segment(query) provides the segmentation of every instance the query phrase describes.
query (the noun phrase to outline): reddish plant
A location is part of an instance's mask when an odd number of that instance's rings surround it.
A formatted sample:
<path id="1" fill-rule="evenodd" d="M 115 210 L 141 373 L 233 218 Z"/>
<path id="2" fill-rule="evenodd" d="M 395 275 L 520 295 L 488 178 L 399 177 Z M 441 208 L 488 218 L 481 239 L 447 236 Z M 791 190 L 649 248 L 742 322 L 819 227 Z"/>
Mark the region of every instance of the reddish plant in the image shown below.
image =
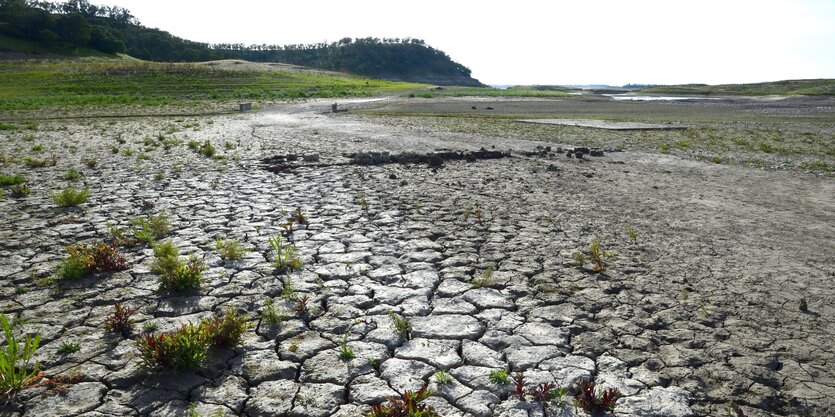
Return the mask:
<path id="1" fill-rule="evenodd" d="M 120 255 L 115 247 L 103 242 L 98 242 L 92 245 L 92 257 L 94 261 L 91 272 L 95 273 L 115 271 L 125 270 L 126 259 L 121 255 Z"/>
<path id="2" fill-rule="evenodd" d="M 230 348 L 239 344 L 242 336 L 248 327 L 248 317 L 239 315 L 235 309 L 229 307 L 224 315 L 215 313 L 211 319 L 205 319 L 201 324 L 209 339 L 212 346 L 219 348 Z"/>
<path id="3" fill-rule="evenodd" d="M 527 392 L 525 388 L 524 371 L 519 371 L 514 374 L 511 378 L 514 385 L 513 391 L 509 395 L 517 397 L 521 401 L 525 401 L 525 396 Z"/>
<path id="4" fill-rule="evenodd" d="M 298 298 L 295 305 L 294 304 L 293 310 L 296 314 L 301 315 L 305 314 L 309 312 L 309 308 L 308 304 L 309 300 L 309 295 L 305 295 Z"/>
<path id="5" fill-rule="evenodd" d="M 622 395 L 618 390 L 612 388 L 598 392 L 593 381 L 581 381 L 577 383 L 576 393 L 574 400 L 574 404 L 588 413 L 592 415 L 599 415 L 605 412 L 613 412 L 615 408 L 615 403 Z"/>
<path id="6" fill-rule="evenodd" d="M 390 399 L 384 404 L 380 404 L 372 406 L 372 411 L 365 417 L 440 417 L 438 413 L 431 407 L 421 403 L 432 395 L 432 391 L 425 386 L 422 389 L 416 392 L 407 391 L 402 394 L 400 398 L 395 397 Z"/>
<path id="7" fill-rule="evenodd" d="M 546 403 L 550 400 L 552 395 L 551 391 L 556 388 L 556 384 L 552 382 L 548 382 L 539 384 L 535 389 L 529 391 L 529 393 L 534 400 L 541 403 Z"/>
<path id="8" fill-rule="evenodd" d="M 106 319 L 105 326 L 106 330 L 117 333 L 119 333 L 124 337 L 128 337 L 131 332 L 131 327 L 133 323 L 131 316 L 136 310 L 135 308 L 126 307 L 120 301 L 114 305 L 114 312 Z"/>

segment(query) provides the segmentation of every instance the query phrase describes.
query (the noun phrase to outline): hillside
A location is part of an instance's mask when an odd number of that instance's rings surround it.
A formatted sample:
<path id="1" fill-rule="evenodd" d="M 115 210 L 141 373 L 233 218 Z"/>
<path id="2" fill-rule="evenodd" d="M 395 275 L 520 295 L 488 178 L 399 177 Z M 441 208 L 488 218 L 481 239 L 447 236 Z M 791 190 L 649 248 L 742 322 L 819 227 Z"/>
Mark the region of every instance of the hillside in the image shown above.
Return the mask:
<path id="1" fill-rule="evenodd" d="M 807 80 L 789 80 L 772 82 L 741 84 L 707 85 L 703 84 L 692 84 L 649 87 L 635 90 L 642 93 L 677 94 L 726 95 L 748 95 L 752 96 L 769 95 L 835 95 L 835 79 L 809 79 Z"/>
<path id="2" fill-rule="evenodd" d="M 18 0 L 0 0 L 0 51 L 41 55 L 91 55 L 90 50 L 108 54 L 124 53 L 138 59 L 161 62 L 195 62 L 225 59 L 241 59 L 260 62 L 280 62 L 395 81 L 407 81 L 446 85 L 481 86 L 478 81 L 470 77 L 470 70 L 445 54 L 417 39 L 344 38 L 338 42 L 304 45 L 259 45 L 221 44 L 211 45 L 178 38 L 165 31 L 145 27 L 125 8 L 92 5 L 84 0 L 72 0 L 64 3 Z"/>

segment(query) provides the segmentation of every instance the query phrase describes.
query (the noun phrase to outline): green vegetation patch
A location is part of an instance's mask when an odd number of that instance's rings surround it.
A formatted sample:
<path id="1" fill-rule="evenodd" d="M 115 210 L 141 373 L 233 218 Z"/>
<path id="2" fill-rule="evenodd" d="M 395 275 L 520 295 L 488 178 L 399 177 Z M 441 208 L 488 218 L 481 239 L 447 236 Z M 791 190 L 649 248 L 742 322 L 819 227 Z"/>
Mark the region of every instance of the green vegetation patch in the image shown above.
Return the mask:
<path id="1" fill-rule="evenodd" d="M 155 63 L 132 60 L 86 59 L 80 60 L 7 61 L 0 63 L 0 110 L 30 110 L 49 106 L 180 105 L 194 105 L 203 101 L 280 100 L 305 98 L 370 96 L 385 93 L 405 91 L 425 86 L 420 84 L 393 82 L 350 76 L 274 69 L 265 65 L 243 63 L 241 69 L 221 69 L 211 65 L 178 63 Z"/>

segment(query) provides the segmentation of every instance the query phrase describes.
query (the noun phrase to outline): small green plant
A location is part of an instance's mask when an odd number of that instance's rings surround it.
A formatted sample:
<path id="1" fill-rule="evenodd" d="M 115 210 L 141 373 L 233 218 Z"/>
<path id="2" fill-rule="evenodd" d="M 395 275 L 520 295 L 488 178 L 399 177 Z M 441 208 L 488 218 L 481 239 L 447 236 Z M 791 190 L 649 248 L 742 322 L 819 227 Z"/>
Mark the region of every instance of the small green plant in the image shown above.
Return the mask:
<path id="1" fill-rule="evenodd" d="M 364 212 L 368 212 L 370 206 L 368 201 L 364 193 L 360 193 L 357 198 L 357 202 L 359 203 L 360 207 Z"/>
<path id="2" fill-rule="evenodd" d="M 153 370 L 161 370 L 172 369 L 184 371 L 189 371 L 197 369 L 205 357 L 210 344 L 209 335 L 201 326 L 189 323 L 183 325 L 178 329 L 174 331 L 157 335 L 145 335 L 137 340 L 137 345 L 144 363 L 147 367 Z"/>
<path id="3" fill-rule="evenodd" d="M 160 291 L 182 292 L 199 289 L 202 282 L 202 273 L 205 269 L 203 262 L 194 255 L 185 263 L 179 259 L 179 249 L 170 241 L 154 244 L 153 247 L 155 261 L 152 268 L 159 273 L 159 287 Z"/>
<path id="4" fill-rule="evenodd" d="M 154 181 L 161 181 L 166 178 L 164 172 L 160 171 L 159 171 L 155 173 L 153 177 Z"/>
<path id="5" fill-rule="evenodd" d="M 495 384 L 508 384 L 510 376 L 508 371 L 504 369 L 501 370 L 494 370 L 490 371 L 489 376 L 489 380 Z"/>
<path id="6" fill-rule="evenodd" d="M 468 206 L 467 206 L 463 213 L 462 217 L 462 221 L 465 222 L 468 220 L 471 215 L 473 211 L 473 207 L 474 206 L 470 205 Z"/>
<path id="7" fill-rule="evenodd" d="M 680 295 L 680 297 L 682 301 L 686 301 L 689 297 L 689 292 L 687 288 L 682 288 Z"/>
<path id="8" fill-rule="evenodd" d="M 105 323 L 105 329 L 110 332 L 117 333 L 126 338 L 130 336 L 132 329 L 133 320 L 131 318 L 132 314 L 136 313 L 136 309 L 124 306 L 121 302 L 117 302 L 114 306 L 114 311 L 107 319 Z"/>
<path id="9" fill-rule="evenodd" d="M 670 150 L 670 146 L 669 145 L 665 143 L 662 143 L 658 145 L 659 152 L 663 154 L 668 154 Z"/>
<path id="10" fill-rule="evenodd" d="M 492 276 L 494 271 L 494 265 L 489 265 L 482 273 L 481 275 L 472 279 L 471 284 L 476 288 L 489 287 L 493 285 L 494 283 Z"/>
<path id="11" fill-rule="evenodd" d="M 26 178 L 23 176 L 18 174 L 12 175 L 8 175 L 0 174 L 0 186 L 13 186 L 22 184 L 26 182 Z"/>
<path id="12" fill-rule="evenodd" d="M 283 279 L 282 294 L 282 298 L 289 300 L 294 300 L 298 299 L 298 294 L 293 283 L 292 279 L 288 276 Z"/>
<path id="13" fill-rule="evenodd" d="M 216 239 L 216 249 L 222 259 L 227 260 L 240 260 L 247 251 L 241 244 L 236 241 L 225 241 L 221 239 Z"/>
<path id="14" fill-rule="evenodd" d="M 134 152 L 133 150 L 129 148 L 126 148 L 122 150 L 122 155 L 129 157 L 133 156 Z"/>
<path id="15" fill-rule="evenodd" d="M 448 374 L 445 370 L 442 370 L 435 373 L 434 376 L 435 381 L 438 385 L 442 385 L 449 384 L 453 382 L 453 380 L 452 376 Z"/>
<path id="16" fill-rule="evenodd" d="M 308 222 L 308 218 L 307 217 L 302 211 L 300 207 L 297 207 L 293 213 L 291 217 L 296 223 L 303 224 Z"/>
<path id="17" fill-rule="evenodd" d="M 68 187 L 54 194 L 53 197 L 53 202 L 59 207 L 74 207 L 86 202 L 90 195 L 90 191 L 86 188 L 82 190 L 79 190 L 73 187 Z"/>
<path id="18" fill-rule="evenodd" d="M 190 140 L 187 144 L 187 147 L 192 150 L 197 151 L 200 149 L 200 144 L 198 141 L 194 140 Z"/>
<path id="19" fill-rule="evenodd" d="M 278 313 L 276 310 L 272 299 L 267 299 L 264 303 L 264 307 L 260 311 L 260 316 L 263 321 L 269 324 L 274 326 L 286 320 L 286 315 Z"/>
<path id="20" fill-rule="evenodd" d="M 291 270 L 297 270 L 303 267 L 302 261 L 295 255 L 297 251 L 295 245 L 288 243 L 283 243 L 281 234 L 268 240 L 271 247 L 276 253 L 273 264 L 276 268 L 282 271 Z"/>
<path id="21" fill-rule="evenodd" d="M 628 224 L 624 227 L 626 227 L 626 231 L 627 235 L 633 244 L 637 243 L 638 236 L 636 231 L 633 227 L 632 225 Z"/>
<path id="22" fill-rule="evenodd" d="M 412 326 L 408 318 L 399 315 L 390 310 L 389 309 L 388 314 L 390 318 L 394 329 L 402 339 L 407 340 L 411 339 Z"/>
<path id="23" fill-rule="evenodd" d="M 302 316 L 306 315 L 310 313 L 310 307 L 308 304 L 310 300 L 309 295 L 304 295 L 295 299 L 295 305 L 293 306 L 293 310 L 298 316 Z"/>
<path id="24" fill-rule="evenodd" d="M 44 149 L 43 145 L 41 144 L 37 144 L 32 146 L 31 151 L 35 153 L 39 153 L 43 151 Z"/>
<path id="25" fill-rule="evenodd" d="M 705 319 L 706 319 L 709 317 L 709 313 L 710 314 L 706 304 L 703 302 L 700 303 L 700 308 L 699 308 L 701 316 Z"/>
<path id="26" fill-rule="evenodd" d="M 573 255 L 574 264 L 581 267 L 585 264 L 586 260 L 585 254 L 580 251 L 576 251 Z"/>
<path id="27" fill-rule="evenodd" d="M 593 381 L 588 381 L 584 380 L 579 382 L 575 390 L 576 394 L 574 398 L 574 403 L 575 407 L 579 408 L 594 416 L 599 415 L 605 412 L 614 412 L 616 401 L 623 395 L 616 389 L 610 388 L 610 389 L 598 391 Z"/>
<path id="28" fill-rule="evenodd" d="M 169 224 L 168 217 L 163 214 L 158 215 L 149 215 L 146 217 L 135 218 L 131 221 L 132 225 L 131 231 L 137 240 L 144 243 L 151 244 L 157 240 L 168 235 L 169 233 Z"/>
<path id="29" fill-rule="evenodd" d="M 57 165 L 58 159 L 54 154 L 51 158 L 39 159 L 29 157 L 25 157 L 23 161 L 25 166 L 29 168 L 38 168 L 51 167 Z"/>
<path id="30" fill-rule="evenodd" d="M 137 159 L 142 160 L 147 160 L 151 159 L 151 156 L 145 153 L 141 153 L 137 155 Z"/>
<path id="31" fill-rule="evenodd" d="M 56 352 L 60 355 L 68 355 L 80 351 L 80 344 L 76 342 L 69 342 L 63 341 L 59 347 Z"/>
<path id="32" fill-rule="evenodd" d="M 84 165 L 91 169 L 96 167 L 97 163 L 97 159 L 93 157 L 87 157 L 89 158 L 85 158 L 81 161 L 85 164 Z"/>
<path id="33" fill-rule="evenodd" d="M 82 175 L 80 172 L 73 169 L 69 171 L 64 175 L 64 179 L 68 181 L 76 181 L 80 179 L 81 179 Z"/>
<path id="34" fill-rule="evenodd" d="M 208 335 L 209 340 L 212 346 L 218 348 L 231 348 L 237 346 L 240 342 L 243 335 L 249 326 L 249 318 L 245 315 L 239 315 L 236 309 L 229 307 L 224 314 L 215 313 L 212 318 L 203 320 L 200 325 Z"/>
<path id="35" fill-rule="evenodd" d="M 589 251 L 592 258 L 595 264 L 592 271 L 599 273 L 606 271 L 606 266 L 602 259 L 603 256 L 601 252 L 600 245 L 600 239 L 596 238 L 592 243 Z"/>
<path id="36" fill-rule="evenodd" d="M 200 148 L 199 152 L 203 155 L 210 158 L 215 156 L 216 152 L 216 149 L 209 140 L 206 140 L 200 147 Z"/>
<path id="37" fill-rule="evenodd" d="M 148 333 L 152 333 L 156 331 L 158 327 L 157 323 L 153 321 L 148 321 L 144 323 L 143 324 L 143 332 Z"/>
<path id="38" fill-rule="evenodd" d="M 351 347 L 347 345 L 347 332 L 343 337 L 343 338 L 340 344 L 339 351 L 339 358 L 345 361 L 355 360 L 356 356 Z"/>
<path id="39" fill-rule="evenodd" d="M 432 407 L 422 403 L 432 395 L 432 391 L 425 387 L 416 392 L 406 391 L 398 398 L 391 398 L 386 403 L 382 404 L 373 405 L 371 412 L 365 415 L 365 417 L 441 417 Z"/>
<path id="40" fill-rule="evenodd" d="M 40 335 L 33 336 L 28 335 L 21 341 L 14 330 L 16 320 L 9 321 L 5 314 L 0 313 L 0 323 L 4 336 L 4 342 L 0 349 L 0 398 L 5 398 L 7 402 L 14 398 L 21 389 L 34 384 L 41 378 L 38 362 L 32 363 L 32 359 L 40 343 Z"/>

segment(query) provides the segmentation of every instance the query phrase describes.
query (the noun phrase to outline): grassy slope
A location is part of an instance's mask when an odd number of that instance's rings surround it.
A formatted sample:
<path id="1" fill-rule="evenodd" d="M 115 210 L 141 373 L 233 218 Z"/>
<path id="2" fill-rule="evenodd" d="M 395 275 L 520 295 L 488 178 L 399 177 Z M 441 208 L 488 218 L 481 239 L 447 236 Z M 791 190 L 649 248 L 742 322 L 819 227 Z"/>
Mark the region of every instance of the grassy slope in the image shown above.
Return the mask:
<path id="1" fill-rule="evenodd" d="M 0 110 L 24 110 L 55 106 L 81 105 L 106 106 L 126 104 L 135 105 L 190 105 L 203 101 L 246 100 L 273 100 L 315 97 L 333 97 L 366 96 L 392 92 L 400 92 L 425 86 L 418 84 L 392 82 L 312 71 L 304 71 L 254 64 L 233 70 L 202 64 L 153 63 L 134 60 L 102 59 L 77 60 L 0 61 Z"/>
<path id="2" fill-rule="evenodd" d="M 745 84 L 707 85 L 686 85 L 662 86 L 639 89 L 638 92 L 645 93 L 672 94 L 693 94 L 716 95 L 749 95 L 753 96 L 766 95 L 835 95 L 835 79 L 813 79 L 809 80 L 789 80 L 773 82 Z"/>

